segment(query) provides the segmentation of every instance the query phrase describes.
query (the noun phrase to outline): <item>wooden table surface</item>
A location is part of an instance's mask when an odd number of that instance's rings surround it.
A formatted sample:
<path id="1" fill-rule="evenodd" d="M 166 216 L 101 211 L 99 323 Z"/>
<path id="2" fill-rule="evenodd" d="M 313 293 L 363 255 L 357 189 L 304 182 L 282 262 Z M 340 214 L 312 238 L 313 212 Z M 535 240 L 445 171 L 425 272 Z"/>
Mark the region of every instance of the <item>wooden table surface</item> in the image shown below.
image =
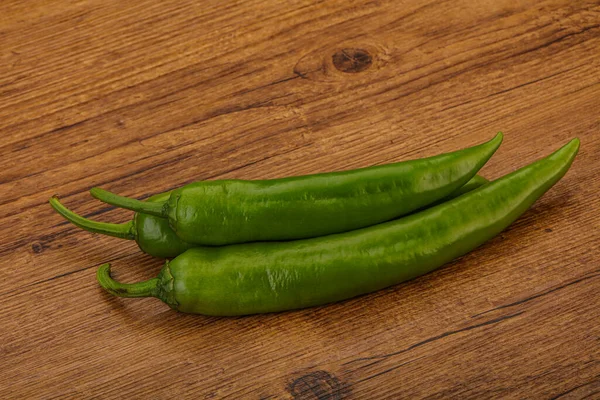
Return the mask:
<path id="1" fill-rule="evenodd" d="M 389 1 L 193 1 L 7 0 L 0 4 L 0 269 L 3 281 L 0 297 L 0 398 L 279 399 L 487 398 L 600 399 L 600 177 L 600 5 L 599 1 L 417 0 Z M 55 193 L 74 211 L 101 221 L 124 222 L 133 214 L 96 202 L 87 192 L 94 185 L 140 199 L 197 180 L 229 178 L 256 179 L 341 170 L 439 154 L 483 142 L 499 131 L 506 133 L 503 145 L 480 173 L 492 180 L 546 155 L 576 136 L 582 140 L 581 152 L 567 175 L 504 233 L 468 255 L 424 277 L 379 292 L 335 304 L 300 311 L 234 318 L 219 318 L 178 314 L 156 299 L 114 299 L 99 288 L 94 273 L 101 263 L 111 261 L 116 278 L 129 282 L 151 278 L 163 262 L 141 253 L 134 242 L 87 233 L 69 224 L 51 209 L 47 199 Z"/>

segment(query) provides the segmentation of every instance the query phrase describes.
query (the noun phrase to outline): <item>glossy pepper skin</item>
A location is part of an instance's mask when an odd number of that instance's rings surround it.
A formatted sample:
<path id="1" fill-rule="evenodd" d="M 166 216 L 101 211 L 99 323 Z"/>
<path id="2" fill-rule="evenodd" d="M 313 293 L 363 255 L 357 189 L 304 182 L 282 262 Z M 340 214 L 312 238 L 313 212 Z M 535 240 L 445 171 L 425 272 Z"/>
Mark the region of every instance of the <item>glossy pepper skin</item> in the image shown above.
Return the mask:
<path id="1" fill-rule="evenodd" d="M 281 179 L 248 181 L 235 180 L 206 181 L 189 184 L 172 192 L 168 201 L 161 203 L 144 202 L 119 196 L 97 188 L 90 190 L 93 196 L 106 203 L 161 217 L 168 218 L 170 226 L 183 241 L 204 245 L 223 245 L 259 241 L 277 241 L 316 237 L 365 227 L 405 215 L 445 197 L 468 182 L 496 151 L 502 140 L 502 134 L 498 133 L 495 138 L 484 144 L 454 152 L 427 158 L 347 171 L 285 178 Z"/>
<path id="2" fill-rule="evenodd" d="M 133 221 L 135 229 L 137 233 L 136 242 L 142 251 L 153 256 L 163 258 L 172 258 L 177 256 L 187 250 L 198 245 L 186 242 L 179 238 L 170 227 L 167 219 L 157 217 L 146 214 L 139 213 L 135 213 Z M 154 202 L 161 202 L 168 199 L 170 192 L 168 192 L 149 197 L 147 201 Z"/>
<path id="3" fill-rule="evenodd" d="M 213 248 L 201 247 L 191 249 L 164 265 L 157 278 L 135 284 L 118 283 L 110 277 L 110 264 L 105 264 L 98 269 L 97 276 L 100 284 L 110 293 L 124 297 L 157 297 L 178 311 L 219 316 L 229 316 L 290 310 L 330 303 L 378 290 L 429 272 L 474 249 L 495 236 L 511 224 L 566 173 L 578 151 L 579 141 L 575 139 L 551 155 L 479 188 L 442 204 L 397 220 L 354 231 L 323 237 L 287 242 L 253 243 Z"/>
<path id="4" fill-rule="evenodd" d="M 170 227 L 167 219 L 153 216 L 148 214 L 135 213 L 133 220 L 122 224 L 111 224 L 87 219 L 76 214 L 61 204 L 57 197 L 50 198 L 50 203 L 55 210 L 65 218 L 80 228 L 96 233 L 100 233 L 125 239 L 135 240 L 142 251 L 153 256 L 163 258 L 173 258 L 187 250 L 198 245 L 186 242 L 179 238 Z M 443 202 L 475 189 L 488 182 L 484 177 L 476 175 L 468 182 L 445 198 L 437 201 Z M 166 192 L 149 197 L 147 201 L 152 202 L 162 202 L 169 198 L 170 192 Z"/>

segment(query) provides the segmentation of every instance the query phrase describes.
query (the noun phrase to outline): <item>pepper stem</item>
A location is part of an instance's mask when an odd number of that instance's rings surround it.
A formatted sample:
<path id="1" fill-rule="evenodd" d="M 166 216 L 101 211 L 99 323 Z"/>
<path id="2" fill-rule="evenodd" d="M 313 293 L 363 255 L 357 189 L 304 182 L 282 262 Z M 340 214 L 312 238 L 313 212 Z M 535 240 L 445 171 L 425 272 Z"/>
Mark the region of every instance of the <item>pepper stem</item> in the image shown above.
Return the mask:
<path id="1" fill-rule="evenodd" d="M 90 220 L 79 215 L 70 210 L 61 204 L 57 196 L 55 194 L 49 201 L 54 210 L 56 211 L 66 219 L 78 227 L 90 232 L 103 234 L 124 239 L 133 240 L 137 237 L 131 221 L 123 224 L 117 224 L 107 223 Z"/>
<path id="2" fill-rule="evenodd" d="M 165 218 L 166 216 L 164 210 L 164 202 L 146 202 L 121 196 L 99 188 L 92 188 L 90 191 L 91 195 L 97 199 L 105 203 L 122 208 L 128 209 L 137 212 Z"/>
<path id="3" fill-rule="evenodd" d="M 130 284 L 119 283 L 110 276 L 110 264 L 107 263 L 100 266 L 97 271 L 97 279 L 100 285 L 108 292 L 116 296 L 123 297 L 155 297 L 157 292 L 157 286 L 159 282 L 159 278 L 154 278 L 146 281 Z"/>

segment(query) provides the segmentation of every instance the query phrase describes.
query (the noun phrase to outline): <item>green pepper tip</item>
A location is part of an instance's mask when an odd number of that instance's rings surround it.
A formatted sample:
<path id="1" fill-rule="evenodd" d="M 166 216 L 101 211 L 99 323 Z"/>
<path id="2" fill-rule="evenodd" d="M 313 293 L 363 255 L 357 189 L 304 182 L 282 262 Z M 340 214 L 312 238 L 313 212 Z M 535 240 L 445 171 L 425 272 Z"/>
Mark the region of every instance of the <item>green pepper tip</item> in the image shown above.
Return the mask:
<path id="1" fill-rule="evenodd" d="M 580 139 L 576 137 L 574 138 L 570 141 L 570 143 L 574 143 L 577 147 L 578 149 L 580 145 Z"/>
<path id="2" fill-rule="evenodd" d="M 570 154 L 573 159 L 578 152 L 580 147 L 580 142 L 579 138 L 573 138 L 566 144 L 554 152 L 551 156 L 556 156 L 560 157 L 560 155 L 565 154 Z"/>
<path id="3" fill-rule="evenodd" d="M 493 141 L 498 141 L 499 143 L 500 144 L 503 140 L 504 136 L 503 132 L 499 131 L 498 131 L 496 135 L 492 140 Z"/>

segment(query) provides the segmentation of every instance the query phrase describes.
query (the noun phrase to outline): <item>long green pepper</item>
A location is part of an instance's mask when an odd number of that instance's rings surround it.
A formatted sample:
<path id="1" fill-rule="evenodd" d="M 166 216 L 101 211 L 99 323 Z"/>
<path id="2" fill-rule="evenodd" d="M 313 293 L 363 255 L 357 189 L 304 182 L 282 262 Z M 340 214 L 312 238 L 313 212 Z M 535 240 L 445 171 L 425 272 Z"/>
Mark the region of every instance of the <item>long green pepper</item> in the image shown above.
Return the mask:
<path id="1" fill-rule="evenodd" d="M 261 241 L 278 241 L 317 237 L 361 228 L 400 217 L 444 198 L 468 182 L 496 151 L 502 141 L 502 134 L 498 133 L 495 138 L 484 144 L 438 156 L 354 170 L 269 180 L 225 180 L 196 182 L 172 191 L 167 202 L 145 202 L 116 195 L 96 187 L 90 191 L 93 196 L 106 203 L 159 217 L 168 218 L 169 226 L 183 242 L 209 246 Z"/>
<path id="2" fill-rule="evenodd" d="M 89 220 L 73 212 L 60 203 L 57 197 L 53 197 L 49 200 L 53 208 L 66 219 L 81 228 L 91 232 L 103 234 L 124 239 L 135 240 L 142 251 L 153 256 L 163 258 L 173 258 L 187 250 L 198 245 L 186 242 L 179 238 L 171 228 L 167 219 L 141 213 L 135 213 L 134 218 L 127 223 L 115 224 Z M 434 204 L 457 197 L 488 182 L 484 177 L 476 175 L 468 182 L 445 198 L 438 201 Z M 146 201 L 155 202 L 162 202 L 168 199 L 170 192 L 153 195 Z"/>
<path id="3" fill-rule="evenodd" d="M 104 264 L 98 270 L 97 275 L 100 285 L 112 294 L 123 297 L 157 297 L 173 308 L 182 312 L 224 316 L 229 316 L 280 311 L 314 306 L 341 300 L 378 290 L 427 273 L 472 250 L 498 234 L 512 223 L 541 196 L 563 177 L 571 165 L 579 149 L 579 140 L 575 139 L 551 155 L 459 197 L 401 219 L 362 229 L 323 237 L 286 242 L 251 243 L 221 247 L 200 247 L 191 249 L 165 264 L 157 278 L 134 284 L 118 283 L 110 277 L 110 264 Z"/>

